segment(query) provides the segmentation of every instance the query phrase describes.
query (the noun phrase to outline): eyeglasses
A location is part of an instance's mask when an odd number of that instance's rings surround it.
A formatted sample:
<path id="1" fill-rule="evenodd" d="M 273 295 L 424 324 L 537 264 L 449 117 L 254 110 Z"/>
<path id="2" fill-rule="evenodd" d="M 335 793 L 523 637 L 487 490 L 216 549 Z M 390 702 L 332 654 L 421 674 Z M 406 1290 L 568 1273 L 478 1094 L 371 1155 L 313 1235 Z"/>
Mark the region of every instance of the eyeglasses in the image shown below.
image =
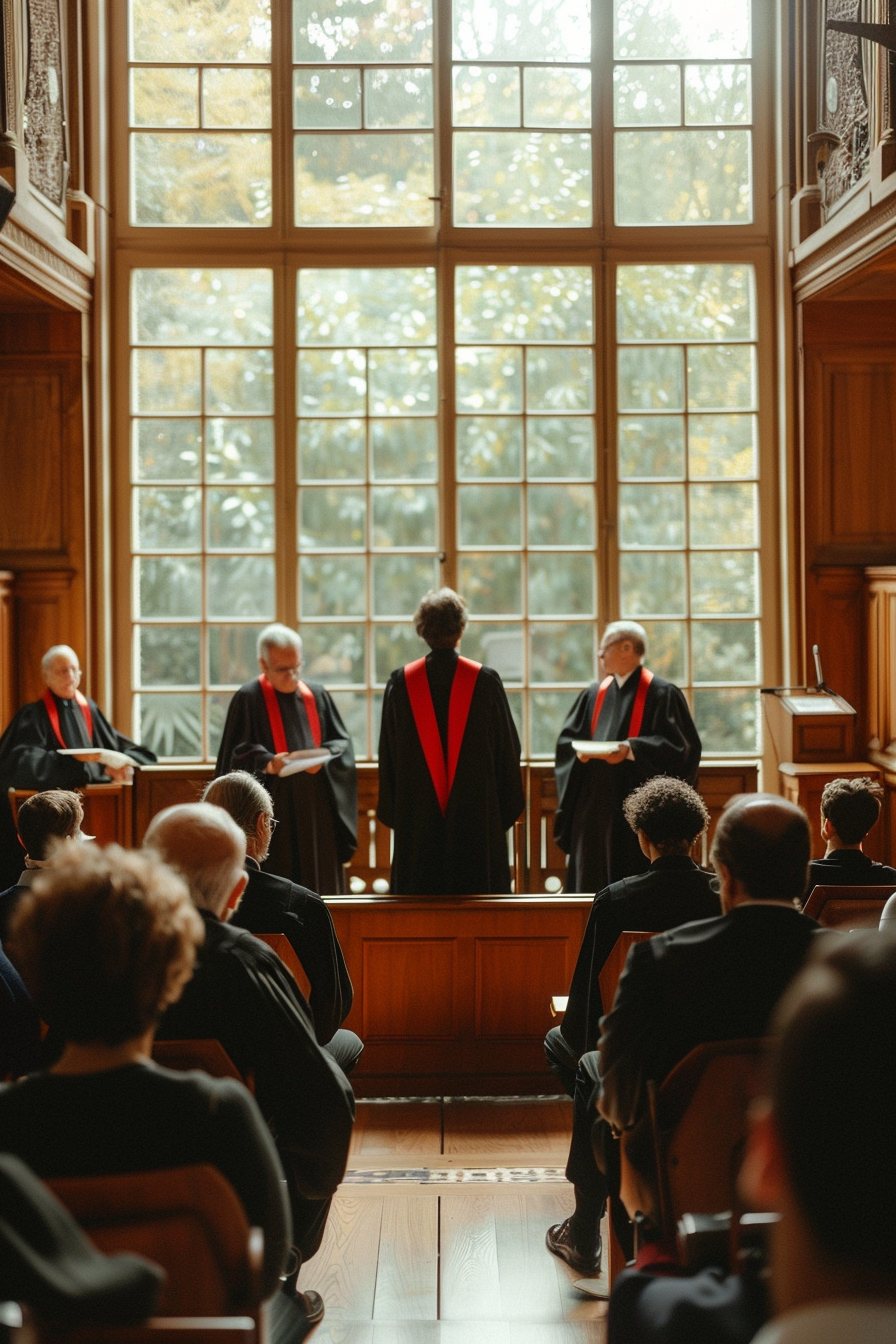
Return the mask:
<path id="1" fill-rule="evenodd" d="M 623 640 L 613 640 L 609 644 L 601 646 L 598 651 L 598 656 L 603 657 L 608 650 L 624 641 Z"/>
<path id="2" fill-rule="evenodd" d="M 271 666 L 270 671 L 276 675 L 287 675 L 296 680 L 300 679 L 301 668 L 301 664 L 283 667 Z"/>
<path id="3" fill-rule="evenodd" d="M 266 815 L 267 826 L 272 834 L 279 824 L 279 821 L 272 815 Z"/>

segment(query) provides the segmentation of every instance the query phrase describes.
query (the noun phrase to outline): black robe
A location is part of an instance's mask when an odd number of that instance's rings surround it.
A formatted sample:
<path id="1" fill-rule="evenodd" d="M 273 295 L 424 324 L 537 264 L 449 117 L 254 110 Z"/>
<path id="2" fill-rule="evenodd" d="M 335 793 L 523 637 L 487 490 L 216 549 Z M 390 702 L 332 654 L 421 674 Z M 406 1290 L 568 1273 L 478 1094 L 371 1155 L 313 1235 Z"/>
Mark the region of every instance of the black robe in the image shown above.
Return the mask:
<path id="1" fill-rule="evenodd" d="M 579 695 L 562 729 L 557 745 L 555 765 L 558 799 L 554 833 L 558 846 L 569 854 L 566 892 L 596 893 L 618 880 L 647 870 L 649 863 L 624 817 L 621 805 L 630 792 L 647 780 L 662 773 L 693 783 L 700 763 L 701 744 L 683 693 L 674 685 L 655 675 L 647 692 L 640 735 L 629 740 L 634 758 L 612 766 L 601 760 L 579 761 L 571 745 L 573 740 L 592 739 L 591 720 L 599 685 L 594 683 Z M 636 669 L 620 689 L 614 678 L 606 693 L 593 737 L 598 741 L 625 740 L 639 680 Z"/>
<path id="2" fill-rule="evenodd" d="M 385 691 L 379 749 L 379 778 L 378 819 L 394 831 L 391 892 L 402 895 L 471 895 L 510 892 L 510 877 L 506 832 L 523 810 L 525 800 L 521 780 L 519 739 L 499 673 L 484 665 L 477 676 L 446 813 L 442 814 L 415 723 L 402 667 L 393 672 Z M 433 650 L 426 658 L 426 671 L 443 749 L 447 753 L 449 699 L 458 656 L 455 650 Z"/>
<path id="3" fill-rule="evenodd" d="M 216 776 L 240 769 L 254 774 L 271 794 L 277 825 L 265 869 L 321 894 L 343 894 L 346 890 L 345 865 L 357 848 L 357 779 L 352 741 L 329 693 L 320 684 L 309 684 L 318 710 L 323 748 L 329 748 L 332 759 L 313 775 L 303 772 L 284 778 L 264 773 L 266 764 L 276 753 L 263 690 L 257 678 L 237 690 L 229 707 L 215 769 Z M 307 749 L 315 746 L 300 694 L 276 692 L 281 712 L 288 751 Z"/>

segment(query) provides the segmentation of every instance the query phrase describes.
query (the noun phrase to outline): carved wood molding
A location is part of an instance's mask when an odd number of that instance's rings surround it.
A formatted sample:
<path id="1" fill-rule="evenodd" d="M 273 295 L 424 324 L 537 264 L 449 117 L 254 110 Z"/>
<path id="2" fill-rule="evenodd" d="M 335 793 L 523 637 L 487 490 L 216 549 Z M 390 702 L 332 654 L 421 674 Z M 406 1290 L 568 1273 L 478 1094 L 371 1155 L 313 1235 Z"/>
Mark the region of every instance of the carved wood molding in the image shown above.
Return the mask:
<path id="1" fill-rule="evenodd" d="M 17 209 L 17 218 L 9 217 L 0 236 L 0 263 L 65 303 L 82 311 L 88 311 L 91 303 L 94 266 L 87 256 L 80 253 L 73 247 L 66 246 L 80 264 L 62 255 L 48 242 L 22 225 L 22 212 Z"/>
<path id="2" fill-rule="evenodd" d="M 896 196 L 891 196 L 845 227 L 834 237 L 793 266 L 792 273 L 795 301 L 801 302 L 819 293 L 894 245 L 896 241 Z"/>
<path id="3" fill-rule="evenodd" d="M 67 168 L 66 161 L 62 45 L 59 0 L 28 0 L 28 70 L 24 104 L 23 127 L 25 146 L 29 159 L 30 183 L 58 208 L 63 206 Z"/>
<path id="4" fill-rule="evenodd" d="M 2 43 L 2 66 L 0 66 L 0 78 L 2 78 L 2 104 L 0 108 L 2 115 L 1 138 L 8 143 L 17 143 L 19 131 L 19 111 L 17 59 L 18 45 L 16 38 L 17 23 L 14 4 L 14 0 L 2 0 L 0 43 Z"/>

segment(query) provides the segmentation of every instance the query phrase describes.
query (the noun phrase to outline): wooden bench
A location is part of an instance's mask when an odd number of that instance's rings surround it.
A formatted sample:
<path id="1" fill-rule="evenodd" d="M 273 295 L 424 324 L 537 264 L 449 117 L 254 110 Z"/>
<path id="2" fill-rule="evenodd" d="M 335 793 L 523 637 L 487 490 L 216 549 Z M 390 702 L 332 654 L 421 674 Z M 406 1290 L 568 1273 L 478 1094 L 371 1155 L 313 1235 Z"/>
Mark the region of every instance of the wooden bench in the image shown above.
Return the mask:
<path id="1" fill-rule="evenodd" d="M 856 927 L 861 924 L 877 926 L 886 901 L 896 888 L 892 886 L 848 885 L 819 885 L 812 890 L 802 911 L 826 928 L 847 927 Z"/>

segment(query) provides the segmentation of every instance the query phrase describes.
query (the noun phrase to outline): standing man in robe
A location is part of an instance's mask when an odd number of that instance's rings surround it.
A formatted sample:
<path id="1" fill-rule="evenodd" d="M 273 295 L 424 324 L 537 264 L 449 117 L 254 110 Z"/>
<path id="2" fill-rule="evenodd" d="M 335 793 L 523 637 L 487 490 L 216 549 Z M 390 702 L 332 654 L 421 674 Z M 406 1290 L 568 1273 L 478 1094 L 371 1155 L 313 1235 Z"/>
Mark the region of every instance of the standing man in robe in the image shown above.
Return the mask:
<path id="1" fill-rule="evenodd" d="M 520 771 L 520 743 L 500 676 L 495 670 L 459 656 L 458 646 L 467 622 L 466 604 L 452 589 L 444 588 L 425 595 L 414 617 L 416 633 L 430 646 L 430 654 L 392 672 L 384 696 L 379 751 L 378 819 L 394 831 L 391 892 L 404 895 L 468 895 L 510 892 L 510 876 L 506 833 L 523 810 L 524 800 Z"/>
<path id="2" fill-rule="evenodd" d="M 638 786 L 656 775 L 666 774 L 693 784 L 701 757 L 701 743 L 683 693 L 671 683 L 653 674 L 643 664 L 646 648 L 646 631 L 636 622 L 620 621 L 607 625 L 598 652 L 605 679 L 580 693 L 560 733 L 555 760 L 558 800 L 555 828 L 556 843 L 569 855 L 566 891 L 590 893 L 648 869 L 649 864 L 623 815 L 623 800 Z M 587 758 L 573 750 L 573 741 L 620 742 L 619 750 L 599 759 Z"/>
<path id="3" fill-rule="evenodd" d="M 357 848 L 357 781 L 352 741 L 329 693 L 320 685 L 302 681 L 302 639 L 286 625 L 271 624 L 262 631 L 257 644 L 261 676 L 239 688 L 229 706 L 216 765 L 216 777 L 240 769 L 254 774 L 271 794 L 277 824 L 265 869 L 322 895 L 346 893 L 345 866 Z M 327 750 L 331 757 L 325 764 L 280 778 L 290 752 L 313 748 Z"/>

